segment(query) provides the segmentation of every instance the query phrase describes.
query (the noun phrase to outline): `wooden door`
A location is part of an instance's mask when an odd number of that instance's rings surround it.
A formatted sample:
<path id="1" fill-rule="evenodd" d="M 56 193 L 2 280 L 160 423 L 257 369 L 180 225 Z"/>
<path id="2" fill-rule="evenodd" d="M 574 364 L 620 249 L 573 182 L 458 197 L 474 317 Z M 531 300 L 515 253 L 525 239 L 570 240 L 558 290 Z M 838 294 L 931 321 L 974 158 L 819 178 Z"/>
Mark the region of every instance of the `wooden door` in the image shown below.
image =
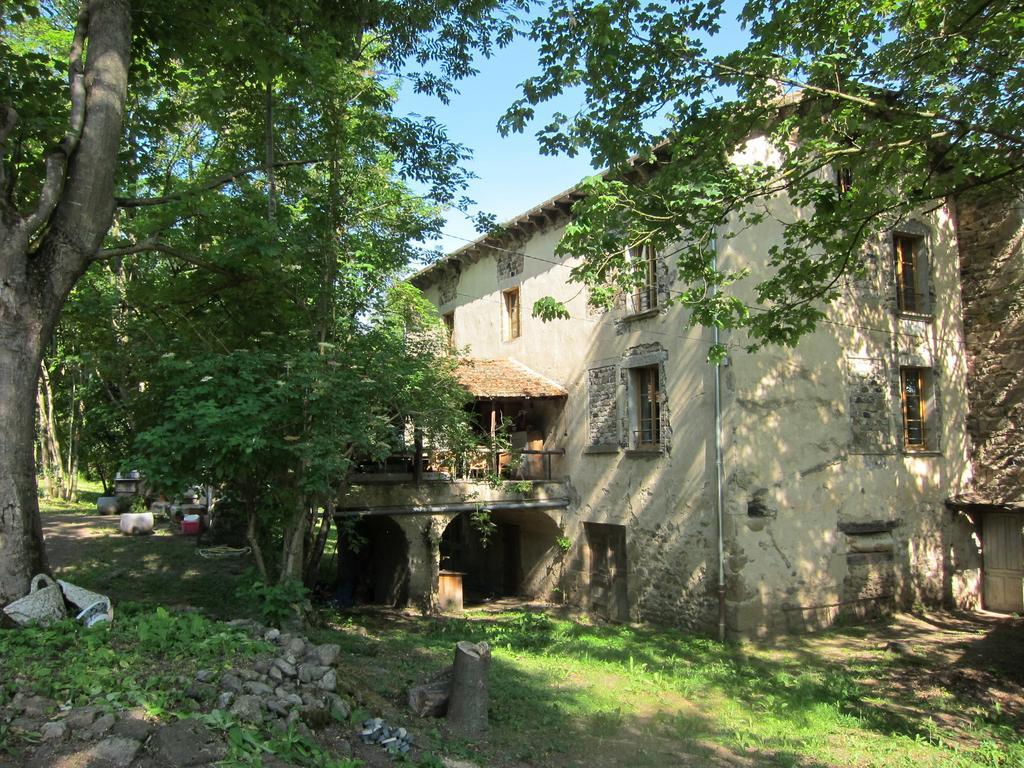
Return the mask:
<path id="1" fill-rule="evenodd" d="M 1008 613 L 1024 613 L 1024 532 L 1024 513 L 987 513 L 984 518 L 982 531 L 984 564 L 983 603 L 987 610 Z"/>
<path id="2" fill-rule="evenodd" d="M 629 618 L 627 583 L 627 568 L 625 527 L 616 525 L 586 523 L 585 528 L 590 560 L 589 574 L 590 578 L 590 610 L 594 613 L 616 622 L 627 622 Z"/>

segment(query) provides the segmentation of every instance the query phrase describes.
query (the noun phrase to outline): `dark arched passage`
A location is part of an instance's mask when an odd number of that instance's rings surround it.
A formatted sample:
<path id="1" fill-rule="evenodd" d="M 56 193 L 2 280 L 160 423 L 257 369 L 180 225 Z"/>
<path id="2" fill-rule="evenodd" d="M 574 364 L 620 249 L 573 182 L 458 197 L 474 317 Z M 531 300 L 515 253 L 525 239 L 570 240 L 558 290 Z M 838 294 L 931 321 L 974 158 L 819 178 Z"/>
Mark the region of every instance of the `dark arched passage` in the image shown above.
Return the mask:
<path id="1" fill-rule="evenodd" d="M 339 525 L 337 600 L 343 605 L 370 604 L 404 606 L 408 600 L 409 581 L 408 542 L 400 526 L 390 517 L 382 515 L 367 515 L 355 522 Z"/>
<path id="2" fill-rule="evenodd" d="M 543 581 L 541 576 L 558 551 L 557 542 L 560 531 L 556 523 L 541 510 L 520 510 L 484 511 L 483 515 L 475 519 L 473 513 L 461 513 L 447 525 L 440 543 L 440 566 L 442 570 L 462 573 L 464 602 L 471 603 L 491 598 L 510 596 L 537 597 L 537 585 Z"/>

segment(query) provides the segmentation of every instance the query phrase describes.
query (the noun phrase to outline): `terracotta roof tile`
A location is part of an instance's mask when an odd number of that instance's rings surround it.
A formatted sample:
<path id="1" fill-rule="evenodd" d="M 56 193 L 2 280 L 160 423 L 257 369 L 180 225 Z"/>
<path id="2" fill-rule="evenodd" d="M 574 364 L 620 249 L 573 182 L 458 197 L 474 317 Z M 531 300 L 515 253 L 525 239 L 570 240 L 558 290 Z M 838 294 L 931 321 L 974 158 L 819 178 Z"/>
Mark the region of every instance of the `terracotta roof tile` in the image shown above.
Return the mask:
<path id="1" fill-rule="evenodd" d="M 556 382 L 530 369 L 526 366 L 512 359 L 485 359 L 464 357 L 459 360 L 455 373 L 458 380 L 475 398 L 541 398 L 564 397 L 569 393 Z"/>

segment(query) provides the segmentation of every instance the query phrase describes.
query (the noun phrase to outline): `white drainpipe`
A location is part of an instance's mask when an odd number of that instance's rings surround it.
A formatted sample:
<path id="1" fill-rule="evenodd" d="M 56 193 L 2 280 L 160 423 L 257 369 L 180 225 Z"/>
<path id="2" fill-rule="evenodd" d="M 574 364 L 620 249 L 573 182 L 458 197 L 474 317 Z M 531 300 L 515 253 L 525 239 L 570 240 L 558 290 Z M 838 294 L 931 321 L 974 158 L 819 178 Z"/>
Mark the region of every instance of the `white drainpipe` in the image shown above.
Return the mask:
<path id="1" fill-rule="evenodd" d="M 722 425 L 721 376 L 721 363 L 717 362 L 714 367 L 714 393 L 716 480 L 716 509 L 718 541 L 718 582 L 717 586 L 718 604 L 718 642 L 725 642 L 726 618 L 726 591 L 724 553 L 724 536 L 723 525 L 724 503 Z M 715 236 L 712 241 L 712 268 L 717 271 L 717 256 L 718 240 Z M 718 326 L 713 326 L 713 341 L 716 346 L 720 343 L 720 332 Z M 713 289 L 717 294 L 717 288 Z"/>

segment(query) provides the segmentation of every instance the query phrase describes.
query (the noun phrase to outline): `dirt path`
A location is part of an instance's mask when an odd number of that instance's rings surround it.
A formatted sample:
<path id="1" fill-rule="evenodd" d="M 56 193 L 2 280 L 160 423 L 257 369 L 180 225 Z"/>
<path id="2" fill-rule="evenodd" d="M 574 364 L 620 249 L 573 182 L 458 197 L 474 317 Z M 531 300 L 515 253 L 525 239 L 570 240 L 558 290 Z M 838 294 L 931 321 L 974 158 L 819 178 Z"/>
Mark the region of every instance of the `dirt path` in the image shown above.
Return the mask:
<path id="1" fill-rule="evenodd" d="M 47 555 L 51 566 L 58 569 L 69 565 L 79 554 L 85 539 L 107 536 L 118 532 L 119 517 L 115 515 L 94 515 L 47 513 L 42 516 L 42 525 Z"/>

